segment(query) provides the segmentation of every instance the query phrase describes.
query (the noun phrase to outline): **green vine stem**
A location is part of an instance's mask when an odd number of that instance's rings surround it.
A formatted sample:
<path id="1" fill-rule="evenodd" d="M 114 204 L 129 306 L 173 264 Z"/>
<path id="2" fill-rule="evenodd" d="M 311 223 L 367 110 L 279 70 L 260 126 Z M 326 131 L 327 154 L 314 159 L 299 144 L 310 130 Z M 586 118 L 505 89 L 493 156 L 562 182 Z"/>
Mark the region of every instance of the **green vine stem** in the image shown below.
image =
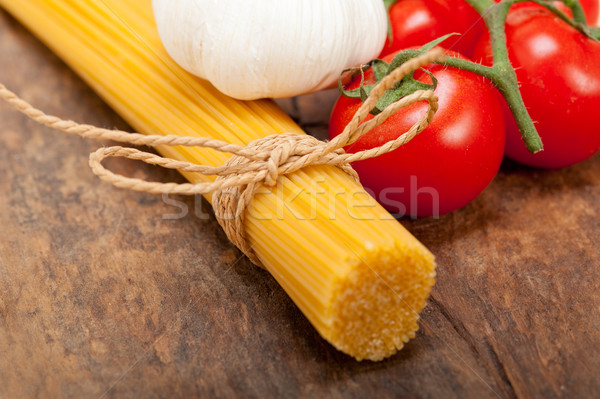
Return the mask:
<path id="1" fill-rule="evenodd" d="M 600 42 L 597 32 L 597 29 L 592 27 L 587 26 L 586 17 L 583 9 L 578 0 L 560 0 L 569 8 L 570 8 L 573 15 L 572 19 L 547 0 L 529 0 L 546 8 L 552 12 L 565 22 L 583 34 L 596 41 Z M 515 2 L 521 2 L 527 0 L 515 0 Z"/>
<path id="2" fill-rule="evenodd" d="M 473 72 L 488 78 L 498 89 L 504 97 L 514 117 L 527 149 L 532 153 L 536 153 L 544 149 L 534 124 L 524 104 L 515 72 L 509 61 L 506 43 L 505 23 L 510 7 L 517 1 L 505 0 L 497 4 L 492 0 L 466 0 L 483 18 L 489 30 L 493 56 L 493 66 L 489 67 L 476 63 L 452 57 L 446 59 L 443 64 Z"/>
<path id="3" fill-rule="evenodd" d="M 388 39 L 391 43 L 392 37 L 392 31 L 390 15 L 390 10 L 391 6 L 398 0 L 383 0 L 384 5 L 386 9 L 388 18 Z"/>
<path id="4" fill-rule="evenodd" d="M 579 2 L 574 0 L 562 0 L 563 3 L 572 10 L 573 16 L 573 21 L 578 24 L 585 26 L 587 25 L 587 23 L 584 11 Z M 547 6 L 549 5 L 553 7 L 552 5 L 547 3 L 548 4 L 541 4 L 541 5 Z M 540 2 L 539 0 L 535 0 L 536 3 L 540 4 Z M 566 21 L 570 23 L 570 20 Z"/>

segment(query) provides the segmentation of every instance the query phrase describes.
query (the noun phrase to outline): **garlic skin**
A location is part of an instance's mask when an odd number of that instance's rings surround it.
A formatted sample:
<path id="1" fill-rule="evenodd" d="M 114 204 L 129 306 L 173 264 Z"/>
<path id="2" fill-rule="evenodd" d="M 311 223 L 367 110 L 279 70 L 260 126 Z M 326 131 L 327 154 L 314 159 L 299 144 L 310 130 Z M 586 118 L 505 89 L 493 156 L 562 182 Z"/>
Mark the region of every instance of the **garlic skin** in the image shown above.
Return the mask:
<path id="1" fill-rule="evenodd" d="M 220 91 L 232 97 L 244 100 L 289 97 L 323 89 L 334 85 L 343 69 L 361 64 L 377 57 L 384 45 L 387 32 L 387 14 L 382 0 L 153 0 L 154 13 L 160 37 L 169 55 L 182 67 L 193 74 L 208 80 Z"/>

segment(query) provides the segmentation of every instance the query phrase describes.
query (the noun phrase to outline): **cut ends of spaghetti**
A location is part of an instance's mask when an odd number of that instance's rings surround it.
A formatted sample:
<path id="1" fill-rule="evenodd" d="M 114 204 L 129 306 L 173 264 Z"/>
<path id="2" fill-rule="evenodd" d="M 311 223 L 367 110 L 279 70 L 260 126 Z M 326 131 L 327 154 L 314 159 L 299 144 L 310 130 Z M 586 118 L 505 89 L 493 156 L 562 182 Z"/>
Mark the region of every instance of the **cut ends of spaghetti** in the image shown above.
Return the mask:
<path id="1" fill-rule="evenodd" d="M 379 249 L 351 260 L 353 264 L 348 274 L 338 281 L 331 307 L 331 321 L 329 334 L 325 338 L 341 351 L 359 360 L 379 361 L 394 354 L 415 336 L 418 326 L 419 314 L 426 304 L 426 300 L 435 281 L 435 263 L 433 255 L 423 247 L 417 245 L 401 248 Z"/>

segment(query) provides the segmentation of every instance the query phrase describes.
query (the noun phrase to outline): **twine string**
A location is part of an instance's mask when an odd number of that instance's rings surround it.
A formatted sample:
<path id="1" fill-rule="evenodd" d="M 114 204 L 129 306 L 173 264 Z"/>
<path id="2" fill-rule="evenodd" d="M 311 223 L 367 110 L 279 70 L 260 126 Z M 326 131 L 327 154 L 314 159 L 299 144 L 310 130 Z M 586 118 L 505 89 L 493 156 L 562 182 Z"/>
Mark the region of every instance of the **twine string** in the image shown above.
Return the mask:
<path id="1" fill-rule="evenodd" d="M 341 134 L 328 142 L 321 141 L 311 136 L 293 133 L 274 134 L 251 142 L 244 146 L 210 138 L 173 135 L 150 135 L 105 129 L 48 115 L 34 107 L 0 84 L 0 97 L 33 120 L 41 124 L 67 133 L 89 138 L 107 139 L 132 145 L 163 146 L 189 146 L 207 148 L 233 155 L 224 165 L 214 167 L 163 157 L 133 148 L 120 146 L 103 147 L 90 154 L 89 164 L 93 172 L 101 179 L 118 187 L 144 192 L 191 195 L 213 193 L 213 206 L 217 219 L 231 241 L 247 255 L 256 265 L 261 264 L 246 239 L 244 224 L 244 212 L 261 186 L 273 187 L 280 176 L 292 173 L 310 165 L 331 165 L 339 168 L 358 182 L 358 176 L 349 163 L 375 157 L 392 151 L 407 143 L 428 126 L 438 108 L 438 100 L 432 90 L 419 90 L 391 104 L 370 120 L 363 122 L 385 92 L 410 73 L 430 63 L 443 61 L 443 51 L 436 48 L 406 62 L 394 70 L 376 85 Z M 158 183 L 116 174 L 103 167 L 102 161 L 110 157 L 122 157 L 166 168 L 218 177 L 215 181 L 196 183 Z M 428 101 L 427 112 L 407 131 L 398 137 L 377 147 L 353 153 L 346 153 L 343 148 L 355 142 L 400 109 L 421 101 Z"/>

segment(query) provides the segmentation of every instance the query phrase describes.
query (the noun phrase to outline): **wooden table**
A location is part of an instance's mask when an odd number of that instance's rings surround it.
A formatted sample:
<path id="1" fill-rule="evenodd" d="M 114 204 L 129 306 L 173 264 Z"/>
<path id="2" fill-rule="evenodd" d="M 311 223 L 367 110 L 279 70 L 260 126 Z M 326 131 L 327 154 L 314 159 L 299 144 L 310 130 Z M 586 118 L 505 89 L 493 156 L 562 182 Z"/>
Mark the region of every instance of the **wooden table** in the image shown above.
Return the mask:
<path id="1" fill-rule="evenodd" d="M 435 220 L 401 221 L 438 256 L 438 281 L 422 317 L 420 333 L 399 354 L 381 363 L 357 362 L 334 349 L 319 336 L 269 274 L 251 265 L 227 240 L 202 199 L 154 196 L 117 189 L 98 180 L 87 168 L 87 154 L 104 143 L 69 136 L 36 125 L 7 106 L 0 104 L 0 398 L 113 397 L 371 397 L 465 398 L 508 397 L 591 397 L 600 390 L 600 315 L 600 155 L 577 166 L 558 171 L 539 171 L 506 162 L 490 187 L 468 207 Z M 107 127 L 127 128 L 123 121 L 59 60 L 10 17 L 0 11 L 0 81 L 41 108 L 64 117 Z M 282 102 L 308 131 L 323 134 L 333 94 L 326 94 Z M 120 160 L 110 163 L 112 170 L 146 179 L 183 181 L 177 174 Z"/>

